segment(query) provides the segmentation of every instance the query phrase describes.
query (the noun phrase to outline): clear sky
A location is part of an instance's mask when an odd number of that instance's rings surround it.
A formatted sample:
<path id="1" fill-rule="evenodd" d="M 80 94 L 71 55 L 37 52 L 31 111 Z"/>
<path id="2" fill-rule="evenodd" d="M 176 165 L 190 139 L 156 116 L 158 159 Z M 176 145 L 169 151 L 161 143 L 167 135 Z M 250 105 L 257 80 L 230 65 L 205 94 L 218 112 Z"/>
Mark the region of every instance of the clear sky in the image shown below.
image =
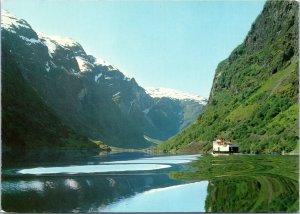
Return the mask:
<path id="1" fill-rule="evenodd" d="M 18 17 L 27 20 L 33 29 L 51 35 L 66 36 L 72 38 L 80 43 L 88 53 L 102 58 L 119 68 L 122 72 L 130 77 L 134 77 L 141 86 L 165 87 L 179 90 L 202 96 L 208 96 L 210 91 L 216 67 L 220 61 L 228 57 L 232 50 L 243 41 L 255 19 L 263 8 L 264 0 L 248 1 L 175 1 L 167 0 L 163 1 L 135 0 L 126 1 L 90 0 L 1 0 L 2 8 L 6 9 Z"/>

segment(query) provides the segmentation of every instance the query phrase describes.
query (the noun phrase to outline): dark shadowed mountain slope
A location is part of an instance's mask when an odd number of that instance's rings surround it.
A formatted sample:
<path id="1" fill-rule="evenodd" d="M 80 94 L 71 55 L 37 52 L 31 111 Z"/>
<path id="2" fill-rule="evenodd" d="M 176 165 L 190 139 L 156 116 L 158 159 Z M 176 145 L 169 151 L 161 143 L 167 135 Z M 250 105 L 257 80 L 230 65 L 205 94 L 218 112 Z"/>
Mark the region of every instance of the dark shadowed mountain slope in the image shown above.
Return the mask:
<path id="1" fill-rule="evenodd" d="M 62 123 L 53 113 L 38 94 L 27 82 L 23 77 L 20 71 L 19 65 L 15 61 L 9 51 L 6 51 L 6 45 L 2 43 L 2 160 L 4 165 L 22 160 L 41 160 L 52 159 L 56 157 L 71 156 L 76 156 L 86 154 L 97 154 L 100 150 L 97 145 L 78 133 L 62 124 Z"/>

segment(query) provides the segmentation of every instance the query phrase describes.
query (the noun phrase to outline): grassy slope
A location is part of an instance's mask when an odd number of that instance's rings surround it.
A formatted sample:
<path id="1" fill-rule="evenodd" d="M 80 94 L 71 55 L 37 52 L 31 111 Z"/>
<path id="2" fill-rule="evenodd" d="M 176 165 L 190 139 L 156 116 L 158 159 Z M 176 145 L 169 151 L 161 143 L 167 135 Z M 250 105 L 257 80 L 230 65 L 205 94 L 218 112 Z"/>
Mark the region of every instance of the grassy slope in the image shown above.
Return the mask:
<path id="1" fill-rule="evenodd" d="M 264 11 L 257 19 L 243 44 L 237 47 L 228 58 L 219 64 L 216 73 L 209 102 L 203 114 L 199 117 L 197 122 L 173 138 L 158 147 L 158 150 L 190 152 L 211 150 L 211 141 L 216 138 L 223 137 L 239 144 L 241 151 L 258 153 L 265 152 L 290 152 L 296 148 L 298 141 L 298 79 L 298 4 L 294 2 L 267 2 Z M 278 20 L 278 17 L 271 17 L 276 9 L 278 14 L 284 13 L 282 21 Z M 258 42 L 260 37 L 268 36 L 262 41 Z M 272 29 L 280 29 L 274 32 L 269 29 L 268 24 Z M 273 18 L 278 26 L 273 26 Z M 260 32 L 259 29 L 266 29 L 265 32 Z"/>
<path id="2" fill-rule="evenodd" d="M 250 156 L 223 156 L 213 157 L 209 155 L 192 164 L 194 172 L 175 172 L 170 175 L 174 178 L 188 180 L 209 180 L 208 193 L 206 201 L 206 211 L 215 212 L 268 212 L 285 211 L 294 212 L 299 209 L 299 186 L 298 182 L 299 170 L 299 158 L 296 156 L 272 156 L 268 155 Z"/>

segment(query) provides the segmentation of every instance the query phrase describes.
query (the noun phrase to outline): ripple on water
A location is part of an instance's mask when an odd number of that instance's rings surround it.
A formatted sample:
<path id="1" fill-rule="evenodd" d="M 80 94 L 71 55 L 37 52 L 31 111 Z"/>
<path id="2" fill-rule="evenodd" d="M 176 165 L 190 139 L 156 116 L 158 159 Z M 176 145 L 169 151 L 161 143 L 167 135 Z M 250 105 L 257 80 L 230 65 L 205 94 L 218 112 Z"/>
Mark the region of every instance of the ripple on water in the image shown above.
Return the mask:
<path id="1" fill-rule="evenodd" d="M 87 164 L 89 165 L 73 166 L 51 167 L 39 167 L 19 170 L 18 173 L 23 174 L 31 174 L 35 175 L 50 174 L 57 174 L 59 173 L 70 174 L 91 173 L 110 172 L 138 171 L 157 170 L 171 167 L 170 163 L 171 164 L 181 164 L 190 162 L 197 159 L 200 155 L 183 155 L 179 156 L 171 156 L 157 157 L 136 159 L 134 160 L 120 161 L 104 162 L 100 164 L 95 165 Z"/>

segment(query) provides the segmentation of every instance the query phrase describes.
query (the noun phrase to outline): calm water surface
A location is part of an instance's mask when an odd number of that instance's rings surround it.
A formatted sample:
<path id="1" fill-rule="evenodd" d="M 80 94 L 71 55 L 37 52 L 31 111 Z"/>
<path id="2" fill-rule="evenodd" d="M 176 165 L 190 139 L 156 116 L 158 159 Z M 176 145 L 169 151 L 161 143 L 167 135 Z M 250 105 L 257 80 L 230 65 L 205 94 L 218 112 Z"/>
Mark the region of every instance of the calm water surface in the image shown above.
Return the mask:
<path id="1" fill-rule="evenodd" d="M 25 212 L 92 212 L 96 211 L 129 212 L 153 212 L 157 211 L 166 212 L 170 211 L 191 212 L 203 212 L 207 193 L 208 182 L 204 181 L 200 182 L 190 182 L 170 179 L 167 173 L 171 171 L 182 170 L 186 170 L 187 166 L 183 164 L 199 159 L 200 156 L 196 155 L 164 156 L 155 156 L 144 153 L 138 153 L 121 153 L 104 156 L 92 157 L 84 161 L 71 162 L 41 163 L 33 165 L 27 165 L 20 167 L 14 167 L 2 170 L 2 209 L 6 211 Z"/>

